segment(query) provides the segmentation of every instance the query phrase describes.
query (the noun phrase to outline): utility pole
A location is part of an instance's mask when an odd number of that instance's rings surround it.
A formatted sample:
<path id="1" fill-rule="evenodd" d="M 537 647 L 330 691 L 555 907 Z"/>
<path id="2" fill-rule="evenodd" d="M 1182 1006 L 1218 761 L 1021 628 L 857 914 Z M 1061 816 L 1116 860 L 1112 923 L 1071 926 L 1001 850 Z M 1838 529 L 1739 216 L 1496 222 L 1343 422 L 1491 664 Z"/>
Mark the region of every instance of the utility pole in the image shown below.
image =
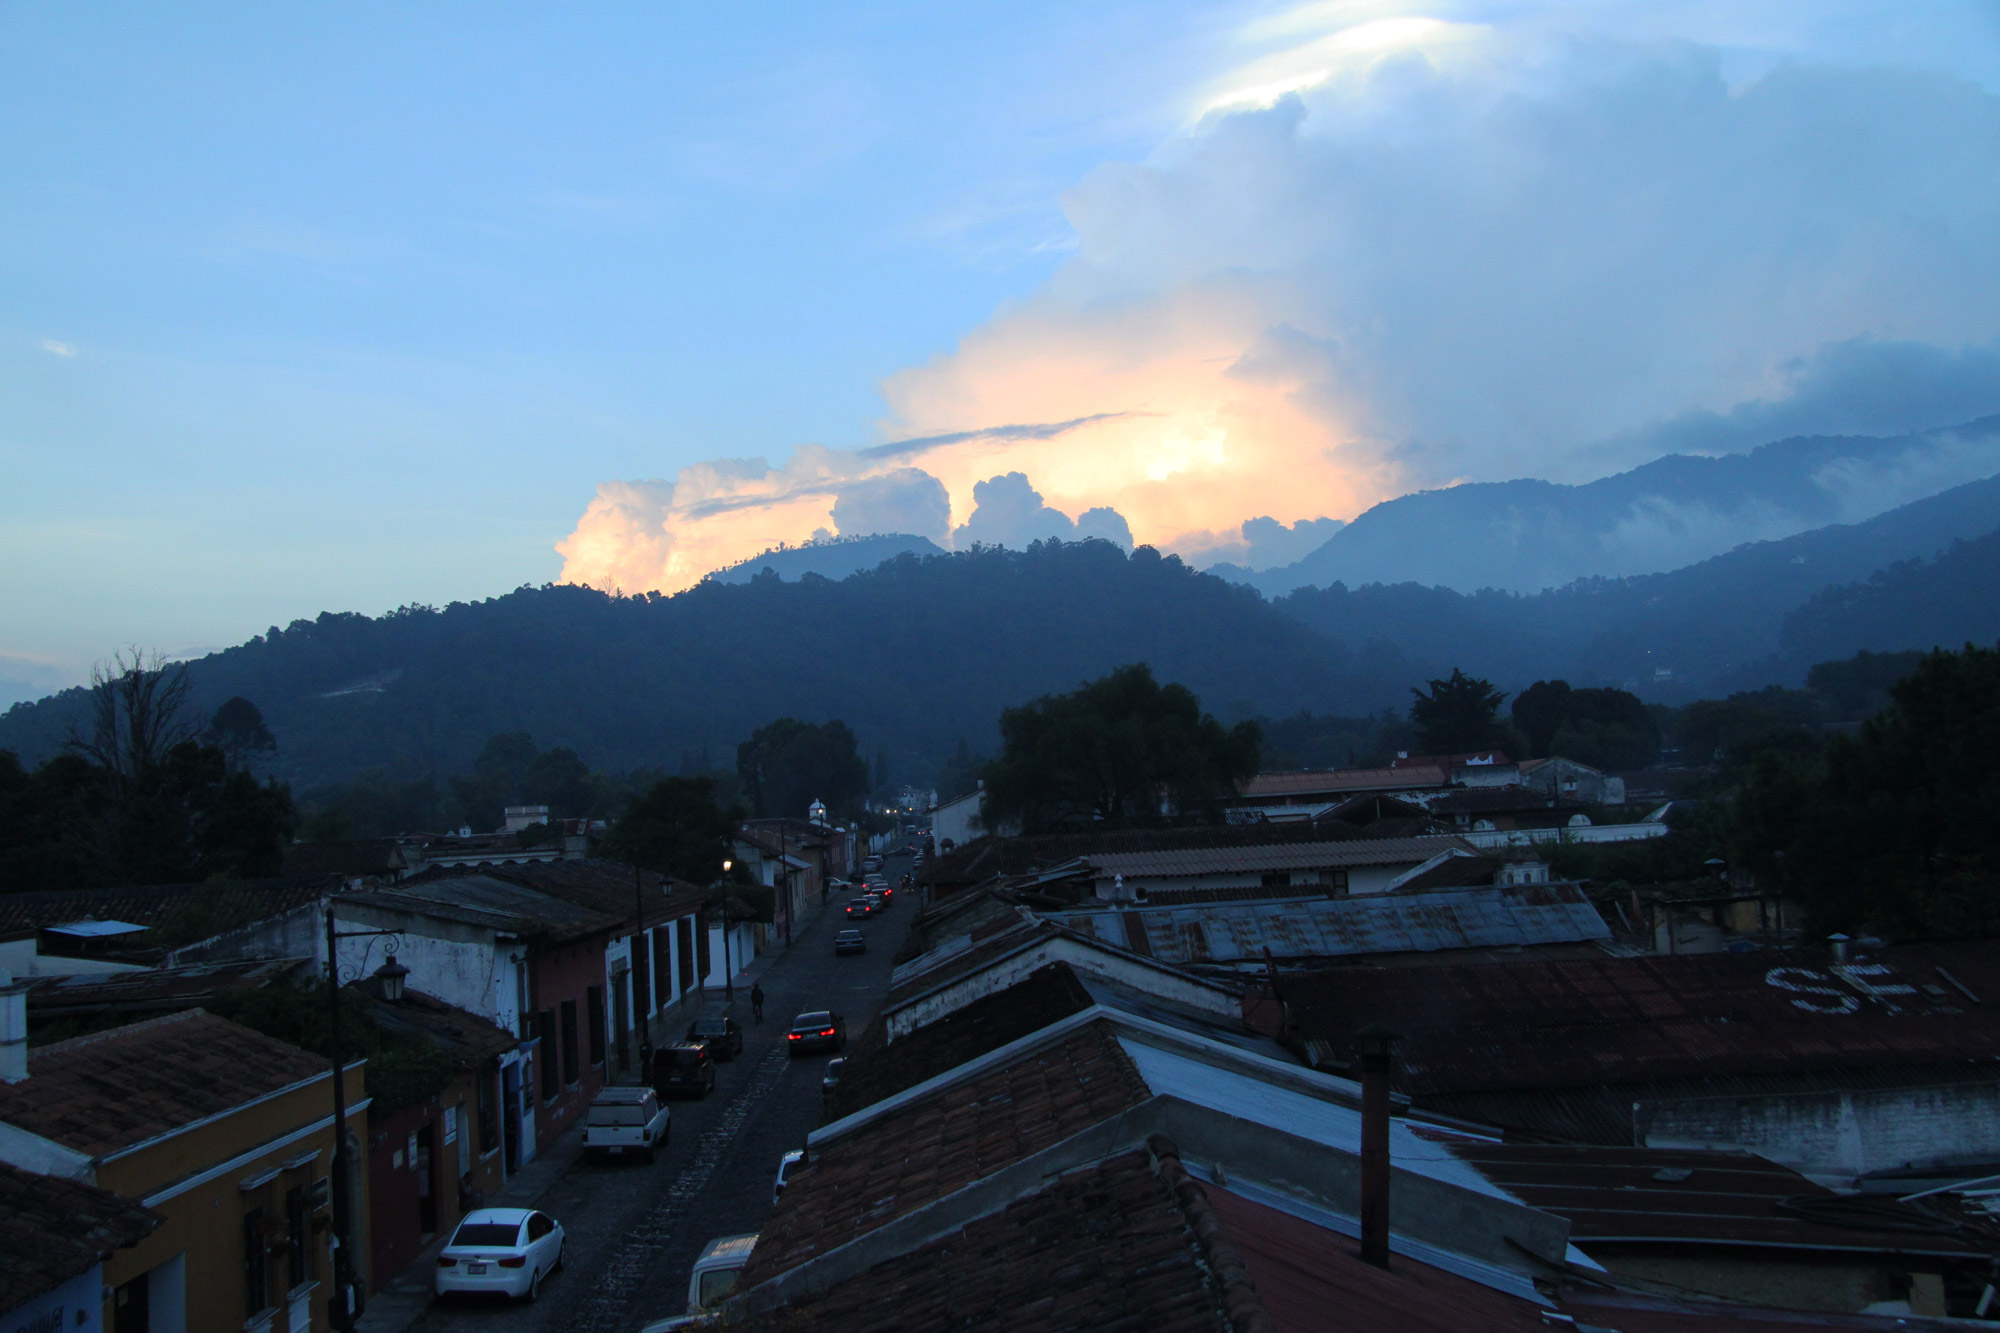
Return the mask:
<path id="1" fill-rule="evenodd" d="M 337 931 L 334 905 L 329 901 L 325 911 L 329 1005 L 329 1033 L 334 1109 L 334 1143 L 330 1171 L 333 1236 L 332 1240 L 334 1279 L 329 1306 L 333 1329 L 338 1333 L 353 1333 L 354 1321 L 364 1307 L 355 1290 L 350 1248 L 352 1229 L 352 1201 L 347 1188 L 352 1167 L 347 1145 L 347 1117 L 340 1007 L 340 980 L 336 942 L 346 938 L 389 938 L 392 964 L 399 933 L 387 930 Z"/>

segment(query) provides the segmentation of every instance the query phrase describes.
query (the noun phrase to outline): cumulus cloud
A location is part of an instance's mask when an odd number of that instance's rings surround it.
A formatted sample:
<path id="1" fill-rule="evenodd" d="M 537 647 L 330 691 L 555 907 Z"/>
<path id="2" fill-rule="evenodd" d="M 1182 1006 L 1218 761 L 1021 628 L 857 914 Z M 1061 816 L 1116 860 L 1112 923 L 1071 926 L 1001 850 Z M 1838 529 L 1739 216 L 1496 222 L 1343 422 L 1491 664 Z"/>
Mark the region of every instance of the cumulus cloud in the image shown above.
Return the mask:
<path id="1" fill-rule="evenodd" d="M 954 544 L 961 550 L 977 545 L 1005 546 L 1020 549 L 1038 540 L 1075 540 L 1093 538 L 1111 541 L 1129 550 L 1132 545 L 1131 529 L 1123 517 L 1110 507 L 1098 507 L 1087 511 L 1075 520 L 1048 505 L 1024 473 L 1012 472 L 973 484 L 974 508 L 967 522 L 954 532 Z"/>
<path id="2" fill-rule="evenodd" d="M 845 536 L 900 533 L 923 536 L 943 546 L 949 541 L 951 512 L 949 498 L 941 481 L 920 469 L 903 468 L 850 483 L 840 488 L 830 512 L 839 533 Z"/>
<path id="3" fill-rule="evenodd" d="M 935 476 L 968 530 L 1053 531 L 1051 515 L 1115 509 L 1136 539 L 1191 554 L 1253 543 L 1243 519 L 1260 514 L 1293 541 L 1299 521 L 1351 516 L 1376 501 L 1420 487 L 1522 476 L 1585 481 L 1673 449 L 1738 450 L 1793 430 L 1889 432 L 2000 410 L 1995 337 L 2000 334 L 2000 100 L 1950 62 L 1978 21 L 1967 6 L 1915 13 L 1851 7 L 1833 24 L 1802 23 L 1787 6 L 1459 5 L 1428 12 L 1392 3 L 1310 4 L 1268 16 L 1241 33 L 1232 64 L 1191 94 L 1195 119 L 1142 161 L 1102 165 L 1065 197 L 1075 253 L 1041 290 L 1005 307 L 946 354 L 887 378 L 883 453 L 822 451 L 852 481 L 892 463 Z M 682 529 L 722 521 L 796 540 L 826 514 L 787 511 L 795 490 L 754 478 L 730 501 L 764 517 L 676 502 L 664 513 L 675 550 L 717 544 Z M 629 523 L 602 492 L 571 544 L 595 548 Z M 1008 488 L 982 525 L 979 488 L 1015 472 L 1034 481 Z"/>

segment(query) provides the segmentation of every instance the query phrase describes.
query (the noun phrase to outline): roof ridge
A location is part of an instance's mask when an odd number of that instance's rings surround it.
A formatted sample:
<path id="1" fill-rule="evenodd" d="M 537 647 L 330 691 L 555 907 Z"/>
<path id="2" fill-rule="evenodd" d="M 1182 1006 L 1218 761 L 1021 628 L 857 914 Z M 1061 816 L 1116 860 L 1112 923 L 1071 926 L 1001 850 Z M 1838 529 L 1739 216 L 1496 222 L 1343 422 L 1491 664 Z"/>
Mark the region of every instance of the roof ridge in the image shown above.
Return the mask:
<path id="1" fill-rule="evenodd" d="M 1197 1249 L 1221 1290 L 1224 1316 L 1234 1333 L 1277 1333 L 1277 1327 L 1261 1299 L 1240 1249 L 1228 1237 L 1222 1222 L 1208 1200 L 1204 1189 L 1183 1166 L 1176 1143 L 1162 1133 L 1154 1133 L 1145 1140 L 1155 1173 L 1167 1187 L 1194 1235 Z"/>

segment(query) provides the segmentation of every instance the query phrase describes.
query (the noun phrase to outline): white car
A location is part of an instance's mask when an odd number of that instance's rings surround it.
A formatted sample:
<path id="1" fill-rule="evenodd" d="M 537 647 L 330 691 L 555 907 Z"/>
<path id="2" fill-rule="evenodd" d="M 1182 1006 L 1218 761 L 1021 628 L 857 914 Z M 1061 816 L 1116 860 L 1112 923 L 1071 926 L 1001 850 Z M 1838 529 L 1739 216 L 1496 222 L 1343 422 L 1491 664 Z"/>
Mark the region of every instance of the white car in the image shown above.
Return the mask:
<path id="1" fill-rule="evenodd" d="M 457 1293 L 499 1294 L 532 1301 L 538 1297 L 543 1279 L 563 1266 L 564 1231 L 558 1222 L 539 1211 L 515 1208 L 480 1208 L 465 1216 L 435 1263 L 434 1291 L 440 1296 Z"/>
<path id="2" fill-rule="evenodd" d="M 790 1150 L 784 1154 L 779 1165 L 774 1185 L 773 1204 L 775 1206 L 785 1191 L 792 1175 L 805 1162 L 806 1154 L 803 1150 Z"/>
<path id="3" fill-rule="evenodd" d="M 661 1103 L 652 1087 L 615 1086 L 603 1089 L 593 1100 L 586 1112 L 583 1144 L 586 1155 L 597 1157 L 635 1156 L 647 1162 L 653 1161 L 658 1150 L 668 1145 L 670 1133 L 670 1108 Z"/>

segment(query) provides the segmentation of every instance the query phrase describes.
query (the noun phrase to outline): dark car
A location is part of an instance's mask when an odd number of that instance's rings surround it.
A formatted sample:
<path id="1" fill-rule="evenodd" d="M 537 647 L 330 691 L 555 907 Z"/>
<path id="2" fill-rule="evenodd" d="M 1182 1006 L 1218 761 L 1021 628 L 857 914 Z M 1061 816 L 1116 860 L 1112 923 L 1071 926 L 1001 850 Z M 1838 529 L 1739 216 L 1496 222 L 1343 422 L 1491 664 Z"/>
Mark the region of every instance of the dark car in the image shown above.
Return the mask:
<path id="1" fill-rule="evenodd" d="M 841 930 L 834 939 L 834 954 L 840 955 L 866 953 L 867 949 L 865 936 L 860 930 Z"/>
<path id="2" fill-rule="evenodd" d="M 845 905 L 844 912 L 846 917 L 852 919 L 865 919 L 873 915 L 875 908 L 872 897 L 865 896 L 851 901 Z"/>
<path id="3" fill-rule="evenodd" d="M 704 1096 L 715 1088 L 717 1080 L 716 1065 L 706 1045 L 698 1042 L 688 1042 L 657 1050 L 653 1057 L 651 1081 L 656 1094 L 662 1098 L 677 1094 Z"/>
<path id="4" fill-rule="evenodd" d="M 702 1014 L 687 1028 L 686 1041 L 706 1044 L 713 1059 L 720 1061 L 732 1059 L 742 1052 L 744 1043 L 743 1032 L 738 1023 L 725 1013 Z"/>
<path id="5" fill-rule="evenodd" d="M 845 1045 L 844 1019 L 838 1014 L 830 1011 L 812 1011 L 800 1014 L 795 1018 L 787 1037 L 787 1049 L 791 1056 L 826 1050 L 840 1051 Z"/>

